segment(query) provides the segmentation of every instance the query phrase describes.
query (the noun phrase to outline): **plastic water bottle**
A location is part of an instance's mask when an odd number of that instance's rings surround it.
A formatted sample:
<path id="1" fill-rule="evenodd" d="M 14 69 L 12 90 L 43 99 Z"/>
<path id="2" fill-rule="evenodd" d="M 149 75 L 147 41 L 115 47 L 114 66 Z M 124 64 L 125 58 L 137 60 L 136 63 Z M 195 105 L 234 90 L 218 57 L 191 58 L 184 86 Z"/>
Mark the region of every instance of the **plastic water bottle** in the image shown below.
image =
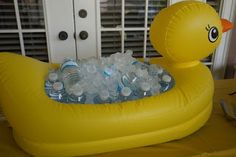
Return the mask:
<path id="1" fill-rule="evenodd" d="M 61 66 L 60 70 L 62 74 L 62 80 L 64 83 L 65 88 L 66 92 L 70 95 L 72 93 L 74 86 L 78 83 L 81 78 L 79 74 L 80 68 L 79 66 L 74 60 L 70 59 L 65 59 L 64 63 Z"/>
<path id="2" fill-rule="evenodd" d="M 53 99 L 54 100 L 56 100 L 62 102 L 67 102 L 66 94 L 64 88 L 63 83 L 58 81 L 58 82 L 53 83 L 52 90 L 50 90 L 49 95 L 49 97 Z"/>
<path id="3" fill-rule="evenodd" d="M 100 104 L 111 103 L 110 95 L 108 90 L 102 90 L 94 99 L 94 104 Z"/>
<path id="4" fill-rule="evenodd" d="M 76 88 L 81 89 L 82 87 L 83 91 L 83 95 L 85 95 L 86 99 L 84 103 L 87 104 L 92 104 L 93 102 L 93 98 L 95 95 L 96 90 L 91 81 L 94 78 L 90 78 L 90 80 L 84 79 L 87 77 L 83 77 L 83 79 L 78 82 L 75 86 L 75 89 L 78 89 Z"/>
<path id="5" fill-rule="evenodd" d="M 156 95 L 161 93 L 161 86 L 159 82 L 159 79 L 153 79 L 151 82 L 151 93 L 152 95 Z"/>
<path id="6" fill-rule="evenodd" d="M 45 88 L 47 95 L 50 91 L 51 90 L 52 90 L 53 83 L 54 83 L 59 80 L 57 79 L 59 78 L 57 72 L 53 71 L 50 71 L 48 75 L 48 77 L 46 81 L 45 82 Z"/>
<path id="7" fill-rule="evenodd" d="M 136 76 L 134 72 L 132 72 L 124 74 L 121 78 L 121 80 L 124 85 L 124 86 L 131 87 L 133 89 L 135 89 L 137 85 L 137 82 L 139 78 Z"/>
<path id="8" fill-rule="evenodd" d="M 109 94 L 109 96 L 112 102 L 116 102 L 117 98 L 118 100 L 119 95 L 120 81 L 121 83 L 120 79 L 121 75 L 120 77 L 120 72 L 116 69 L 116 65 L 111 65 L 113 66 L 105 66 L 102 73 L 103 75 L 104 81 L 104 85 L 103 87 L 108 90 Z"/>
<path id="9" fill-rule="evenodd" d="M 127 49 L 125 53 L 119 53 L 113 54 L 109 57 L 100 60 L 93 58 L 83 59 L 76 61 L 70 59 L 66 59 L 58 72 L 54 71 L 49 72 L 48 78 L 45 82 L 45 89 L 47 92 L 53 99 L 71 103 L 81 103 L 93 104 L 110 103 L 136 99 L 141 98 L 146 96 L 155 95 L 165 91 L 171 88 L 174 84 L 172 77 L 161 67 L 157 65 L 150 65 L 149 61 L 146 61 L 146 63 L 140 62 L 132 57 L 133 51 Z M 62 82 L 62 85 L 58 85 L 57 81 Z M 56 88 L 52 86 L 56 83 Z"/>
<path id="10" fill-rule="evenodd" d="M 119 99 L 121 102 L 129 100 L 132 100 L 132 90 L 128 87 L 124 87 L 123 89 L 122 87 L 120 98 Z"/>
<path id="11" fill-rule="evenodd" d="M 125 74 L 121 77 L 121 81 L 124 86 L 127 87 L 128 87 L 133 91 L 134 95 L 139 95 L 134 93 L 138 92 L 137 91 L 139 87 L 140 82 L 144 80 L 145 79 L 144 76 L 146 77 L 147 76 L 143 73 L 144 71 L 140 69 L 138 69 L 138 70 L 134 72 L 130 72 Z"/>
<path id="12" fill-rule="evenodd" d="M 72 91 L 72 92 L 68 97 L 68 101 L 71 103 L 77 103 L 84 104 L 86 100 L 86 95 L 84 93 L 83 88 L 79 87 L 77 87 L 77 88 Z"/>
<path id="13" fill-rule="evenodd" d="M 142 80 L 144 80 L 148 78 L 149 76 L 147 69 L 138 69 L 135 71 L 135 75 Z"/>
<path id="14" fill-rule="evenodd" d="M 103 79 L 102 74 L 99 73 L 97 65 L 93 64 L 89 64 L 85 69 L 85 78 L 84 76 L 85 81 L 84 81 L 86 85 L 85 87 L 86 95 L 86 103 L 90 104 L 94 103 L 94 98 L 97 94 L 98 93 L 104 88 L 104 77 Z"/>
<path id="15" fill-rule="evenodd" d="M 141 70 L 145 69 L 148 69 L 149 67 L 149 65 L 139 61 L 137 61 L 132 64 L 138 69 L 143 69 Z"/>
<path id="16" fill-rule="evenodd" d="M 164 74 L 161 79 L 160 83 L 161 87 L 160 91 L 163 92 L 167 91 L 172 85 L 171 82 L 172 84 L 172 79 L 168 74 Z"/>
<path id="17" fill-rule="evenodd" d="M 118 98 L 119 96 L 119 90 L 120 86 L 119 85 L 118 80 L 111 78 L 107 79 L 106 80 L 106 88 L 108 89 L 111 100 L 115 102 Z"/>
<path id="18" fill-rule="evenodd" d="M 147 82 L 141 82 L 140 85 L 139 98 L 148 97 L 146 96 L 151 96 L 152 95 L 151 90 L 151 85 Z"/>
<path id="19" fill-rule="evenodd" d="M 148 71 L 149 75 L 155 78 L 158 78 L 162 76 L 164 71 L 163 68 L 155 64 L 151 64 L 148 69 Z"/>

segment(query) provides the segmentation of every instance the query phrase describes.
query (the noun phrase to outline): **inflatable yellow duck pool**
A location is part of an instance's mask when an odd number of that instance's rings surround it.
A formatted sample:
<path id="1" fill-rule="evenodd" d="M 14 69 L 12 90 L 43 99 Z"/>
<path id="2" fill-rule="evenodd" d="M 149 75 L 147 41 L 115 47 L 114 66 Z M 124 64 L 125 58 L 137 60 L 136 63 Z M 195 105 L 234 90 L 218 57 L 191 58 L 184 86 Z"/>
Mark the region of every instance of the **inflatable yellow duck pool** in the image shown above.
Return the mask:
<path id="1" fill-rule="evenodd" d="M 83 105 L 74 104 L 68 105 L 51 100 L 44 91 L 44 79 L 48 72 L 49 67 L 54 66 L 53 64 L 44 63 L 30 58 L 10 53 L 0 53 L 0 103 L 9 122 L 12 127 L 15 140 L 25 151 L 35 156 L 78 156 L 106 152 L 143 146 L 160 143 L 182 138 L 194 132 L 204 125 L 210 115 L 212 107 L 213 87 L 213 81 L 210 70 L 199 61 L 210 54 L 220 42 L 222 34 L 233 26 L 227 20 L 220 20 L 215 10 L 205 3 L 194 1 L 185 1 L 173 5 L 161 11 L 155 18 L 150 29 L 150 35 L 151 41 L 157 51 L 161 53 L 164 57 L 159 59 L 154 59 L 150 62 L 159 64 L 169 71 L 175 79 L 176 83 L 175 87 L 165 93 L 155 96 L 145 98 L 138 100 L 114 104 L 94 105 L 93 104 Z"/>

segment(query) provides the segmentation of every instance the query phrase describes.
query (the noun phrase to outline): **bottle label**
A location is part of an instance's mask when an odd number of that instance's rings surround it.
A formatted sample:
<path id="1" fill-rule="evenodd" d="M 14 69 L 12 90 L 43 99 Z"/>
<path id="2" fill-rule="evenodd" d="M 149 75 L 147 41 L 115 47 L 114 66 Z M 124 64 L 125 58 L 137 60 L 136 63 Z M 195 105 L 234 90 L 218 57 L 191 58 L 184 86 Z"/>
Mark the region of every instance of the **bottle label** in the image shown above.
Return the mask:
<path id="1" fill-rule="evenodd" d="M 104 71 L 104 75 L 108 77 L 110 77 L 111 76 L 113 72 L 112 69 L 108 68 L 105 68 Z"/>
<path id="2" fill-rule="evenodd" d="M 78 67 L 78 65 L 75 61 L 71 60 L 68 60 L 70 61 L 65 61 L 67 62 L 63 63 L 60 70 L 62 71 L 66 68 L 76 66 L 74 67 Z"/>

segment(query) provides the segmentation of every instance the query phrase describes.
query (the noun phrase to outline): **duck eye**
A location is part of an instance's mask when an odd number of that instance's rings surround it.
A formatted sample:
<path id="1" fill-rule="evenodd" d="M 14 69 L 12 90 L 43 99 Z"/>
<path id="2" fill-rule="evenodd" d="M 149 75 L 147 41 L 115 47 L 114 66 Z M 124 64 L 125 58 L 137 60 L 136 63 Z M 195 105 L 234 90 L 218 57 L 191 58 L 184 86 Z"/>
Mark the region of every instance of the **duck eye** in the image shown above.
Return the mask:
<path id="1" fill-rule="evenodd" d="M 209 31 L 208 36 L 209 41 L 213 43 L 214 42 L 218 39 L 219 33 L 217 28 L 215 27 L 211 27 Z"/>

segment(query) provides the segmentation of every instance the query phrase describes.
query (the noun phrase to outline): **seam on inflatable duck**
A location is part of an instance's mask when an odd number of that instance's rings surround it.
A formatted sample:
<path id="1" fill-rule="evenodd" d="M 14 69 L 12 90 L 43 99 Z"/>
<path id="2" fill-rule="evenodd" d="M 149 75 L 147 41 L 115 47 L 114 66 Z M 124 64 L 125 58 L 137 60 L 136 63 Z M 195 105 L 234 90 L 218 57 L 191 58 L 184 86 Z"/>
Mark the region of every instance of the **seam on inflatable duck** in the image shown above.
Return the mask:
<path id="1" fill-rule="evenodd" d="M 9 53 L 0 53 L 0 101 L 3 111 L 12 127 L 15 140 L 24 150 L 33 155 L 38 156 L 74 156 L 85 155 L 131 148 L 161 143 L 182 138 L 194 132 L 202 127 L 209 118 L 212 108 L 213 91 L 214 91 L 213 79 L 209 70 L 206 66 L 199 62 L 203 57 L 209 55 L 215 47 L 219 44 L 222 33 L 222 28 L 220 20 L 213 8 L 206 6 L 207 4 L 195 1 L 184 1 L 173 5 L 161 11 L 155 18 L 151 25 L 150 32 L 150 39 L 155 49 L 163 55 L 163 58 L 153 59 L 150 63 L 162 65 L 173 77 L 176 83 L 175 87 L 169 91 L 162 94 L 141 99 L 119 103 L 98 105 L 94 104 L 65 104 L 51 100 L 46 94 L 44 90 L 44 80 L 49 68 L 56 65 L 41 62 L 31 58 Z M 187 21 L 179 20 L 173 20 L 178 11 L 187 5 L 191 9 L 197 9 L 190 7 L 196 5 L 205 8 L 208 13 L 196 11 L 191 12 L 191 16 L 185 17 Z M 179 33 L 188 30 L 192 30 L 187 33 L 199 36 L 190 41 L 182 42 L 185 38 Z M 171 34 L 167 35 L 168 28 L 176 26 L 175 30 Z M 183 29 L 182 25 L 188 22 L 187 28 Z M 198 25 L 194 25 L 193 20 L 199 21 Z M 194 43 L 185 44 L 192 41 Z"/>

